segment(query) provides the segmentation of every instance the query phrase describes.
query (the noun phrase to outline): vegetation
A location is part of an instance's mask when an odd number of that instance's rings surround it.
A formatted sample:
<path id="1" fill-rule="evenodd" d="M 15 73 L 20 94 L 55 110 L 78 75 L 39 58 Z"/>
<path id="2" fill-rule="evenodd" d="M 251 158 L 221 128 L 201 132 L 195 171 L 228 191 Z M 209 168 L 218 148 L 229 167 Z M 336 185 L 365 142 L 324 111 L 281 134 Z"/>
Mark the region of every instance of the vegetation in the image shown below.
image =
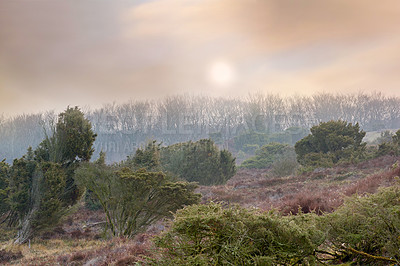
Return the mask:
<path id="1" fill-rule="evenodd" d="M 43 125 L 52 132 L 34 149 L 29 148 L 25 155 L 13 161 L 0 160 L 0 263 L 39 264 L 133 264 L 137 262 L 160 265 L 261 265 L 332 264 L 383 265 L 400 263 L 400 190 L 399 179 L 400 130 L 395 133 L 384 132 L 376 145 L 368 148 L 362 141 L 366 133 L 359 127 L 374 127 L 372 122 L 357 116 L 361 124 L 338 120 L 327 121 L 326 117 L 314 113 L 320 125 L 311 127 L 311 134 L 297 142 L 294 148 L 288 144 L 306 131 L 294 126 L 305 117 L 278 117 L 265 106 L 273 103 L 276 110 L 284 110 L 285 105 L 273 97 L 248 98 L 246 108 L 234 110 L 244 120 L 245 128 L 231 133 L 228 128 L 214 126 L 222 122 L 216 119 L 210 136 L 222 146 L 248 152 L 255 151 L 255 156 L 245 161 L 236 175 L 235 159 L 228 150 L 221 150 L 210 138 L 171 144 L 205 128 L 210 121 L 197 117 L 181 118 L 177 107 L 186 104 L 183 99 L 172 98 L 155 109 L 148 109 L 151 104 L 135 107 L 134 118 L 126 117 L 114 124 L 110 122 L 109 133 L 128 128 L 131 122 L 143 126 L 138 134 L 130 137 L 139 139 L 146 135 L 145 128 L 171 132 L 175 130 L 178 137 L 171 137 L 165 146 L 155 141 L 148 142 L 125 161 L 107 166 L 104 152 L 100 152 L 98 161 L 89 162 L 94 152 L 93 146 L 96 136 L 89 121 L 78 108 L 69 108 L 59 115 L 57 122 Z M 158 108 L 169 115 L 166 127 L 138 115 L 143 108 L 151 113 Z M 83 207 L 68 220 L 61 224 L 62 219 L 76 207 L 83 194 L 91 200 L 91 204 L 100 206 L 101 210 L 89 211 Z M 25 249 L 25 245 L 12 246 L 9 240 L 17 232 L 16 244 L 32 240 L 32 249 Z M 274 122 L 285 123 L 286 131 L 274 132 Z M 297 160 L 309 171 L 296 175 Z M 240 124 L 239 120 L 225 116 L 229 124 Z M 101 239 L 100 231 L 105 230 L 110 233 L 108 239 Z M 51 251 L 53 255 L 43 255 L 40 245 Z M 312 109 L 325 99 L 316 97 Z M 214 114 L 225 113 L 225 108 L 216 108 Z M 187 104 L 186 111 L 194 110 Z M 156 236 L 152 245 L 150 236 Z M 174 221 L 163 220 L 173 217 Z"/>
<path id="2" fill-rule="evenodd" d="M 400 201 L 400 190 L 399 185 L 387 188 L 381 189 L 378 193 L 361 197 L 357 195 L 347 199 L 343 205 L 331 214 L 322 217 L 320 227 L 323 230 L 327 230 L 327 242 L 330 248 L 334 253 L 335 259 L 345 262 L 350 262 L 363 264 L 370 263 L 381 263 L 383 264 L 400 262 L 400 219 L 399 215 Z"/>
<path id="3" fill-rule="evenodd" d="M 381 142 L 378 146 L 378 150 L 376 151 L 375 156 L 382 156 L 387 154 L 396 155 L 400 155 L 400 130 L 399 130 L 394 134 L 390 134 L 390 132 L 386 132 L 381 135 L 380 142 Z"/>
<path id="4" fill-rule="evenodd" d="M 200 195 L 193 192 L 197 187 L 195 183 L 179 182 L 173 182 L 167 179 L 165 175 L 161 172 L 148 172 L 143 169 L 136 171 L 126 168 L 111 167 L 99 162 L 95 163 L 87 163 L 81 166 L 76 172 L 76 176 L 77 182 L 90 190 L 93 197 L 97 199 L 106 215 L 107 225 L 113 236 L 119 236 L 132 237 L 146 230 L 150 225 L 159 220 L 169 216 L 178 209 L 199 201 Z"/>
<path id="5" fill-rule="evenodd" d="M 196 142 L 190 142 L 180 143 L 161 148 L 161 161 L 162 169 L 185 180 L 192 182 L 197 182 L 202 185 L 207 185 L 224 184 L 236 173 L 235 159 L 229 151 L 225 150 L 219 150 L 212 140 L 208 139 L 204 139 Z"/>
<path id="6" fill-rule="evenodd" d="M 175 143 L 191 141 L 212 137 L 215 132 L 221 135 L 214 139 L 231 151 L 240 151 L 232 139 L 245 132 L 257 132 L 268 134 L 269 138 L 267 143 L 256 143 L 259 148 L 271 141 L 293 144 L 304 136 L 299 127 L 307 130 L 315 125 L 332 120 L 342 120 L 354 124 L 358 122 L 361 128 L 366 131 L 400 128 L 400 97 L 391 97 L 378 93 L 337 94 L 325 93 L 320 93 L 309 96 L 293 96 L 287 97 L 271 94 L 253 94 L 243 98 L 215 98 L 204 96 L 189 97 L 180 95 L 157 100 L 141 101 L 133 101 L 122 104 L 107 104 L 98 109 L 88 110 L 84 113 L 93 126 L 94 132 L 98 134 L 94 147 L 96 151 L 95 158 L 101 150 L 106 151 L 109 162 L 118 162 L 135 152 L 136 148 L 149 139 L 157 139 L 167 146 Z M 41 124 L 50 130 L 51 121 L 57 119 L 57 114 L 50 112 L 45 113 L 29 114 L 12 117 L 5 117 L 0 124 L 0 160 L 6 158 L 8 163 L 12 163 L 13 158 L 20 158 L 29 146 L 35 147 L 45 138 Z M 274 134 L 282 135 L 276 139 Z"/>
<path id="7" fill-rule="evenodd" d="M 311 134 L 296 143 L 295 148 L 298 162 L 304 166 L 313 168 L 322 167 L 329 167 L 341 161 L 356 160 L 363 157 L 364 155 L 366 143 L 363 143 L 362 140 L 366 133 L 360 129 L 358 122 L 354 125 L 340 120 L 321 123 L 317 126 L 310 128 Z"/>
<path id="8" fill-rule="evenodd" d="M 52 136 L 45 139 L 34 152 L 30 147 L 27 154 L 19 159 L 15 159 L 10 168 L 2 161 L 1 176 L 1 195 L 4 201 L 1 206 L 3 216 L 8 225 L 20 229 L 15 243 L 22 243 L 45 230 L 50 229 L 58 223 L 63 216 L 67 213 L 68 209 L 76 203 L 82 193 L 74 183 L 73 171 L 80 162 L 88 161 L 93 151 L 92 145 L 96 136 L 91 129 L 90 123 L 76 106 L 75 108 L 69 108 L 59 115 L 59 119 L 54 129 Z"/>
<path id="9" fill-rule="evenodd" d="M 225 150 L 219 150 L 212 140 L 208 139 L 203 139 L 196 142 L 191 141 L 163 147 L 155 141 L 151 141 L 143 148 L 136 149 L 134 156 L 130 157 L 123 164 L 137 170 L 143 168 L 149 171 L 163 171 L 172 176 L 191 182 L 197 182 L 202 185 L 207 185 L 224 184 L 235 174 L 236 170 L 235 159 L 229 151 Z"/>
<path id="10" fill-rule="evenodd" d="M 296 215 L 283 216 L 275 212 L 261 212 L 246 209 L 236 206 L 224 207 L 220 204 L 193 205 L 177 212 L 174 221 L 168 231 L 155 238 L 157 246 L 164 248 L 164 253 L 158 263 L 165 265 L 171 264 L 180 265 L 266 265 L 270 264 L 275 265 L 313 264 L 317 262 L 349 262 L 357 264 L 366 264 L 383 265 L 400 262 L 400 221 L 399 217 L 400 197 L 400 189 L 397 185 L 382 189 L 377 194 L 368 194 L 364 196 L 356 195 L 346 199 L 345 203 L 334 212 L 318 216 L 313 212 L 306 214 L 301 212 Z"/>
<path id="11" fill-rule="evenodd" d="M 265 145 L 256 151 L 256 155 L 246 160 L 242 163 L 240 167 L 245 168 L 265 169 L 272 168 L 274 169 L 274 174 L 278 176 L 291 175 L 289 174 L 293 173 L 297 166 L 296 155 L 293 147 L 292 147 L 287 144 L 273 143 Z"/>
<path id="12" fill-rule="evenodd" d="M 236 206 L 225 208 L 219 204 L 212 203 L 205 205 L 195 205 L 182 209 L 177 212 L 173 223 L 168 231 L 157 238 L 156 245 L 165 249 L 165 253 L 157 264 L 166 265 L 257 265 L 310 263 L 315 261 L 314 254 L 315 249 L 323 242 L 324 238 L 323 234 L 315 230 L 311 231 L 300 226 L 306 222 L 290 217 L 282 217 L 278 214 L 273 212 L 265 213 L 260 213 L 254 210 L 249 210 Z"/>

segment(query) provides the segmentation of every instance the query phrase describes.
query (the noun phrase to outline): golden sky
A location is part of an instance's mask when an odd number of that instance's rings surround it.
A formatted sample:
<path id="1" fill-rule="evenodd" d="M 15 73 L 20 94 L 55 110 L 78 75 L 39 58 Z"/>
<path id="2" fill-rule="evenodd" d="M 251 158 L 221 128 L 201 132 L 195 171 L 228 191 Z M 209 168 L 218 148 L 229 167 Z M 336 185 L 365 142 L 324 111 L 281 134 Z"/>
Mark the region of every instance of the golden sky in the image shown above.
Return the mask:
<path id="1" fill-rule="evenodd" d="M 68 105 L 75 105 L 95 107 L 107 102 L 151 98 L 181 93 L 202 94 L 217 96 L 242 96 L 252 92 L 279 93 L 283 95 L 329 92 L 349 93 L 381 91 L 388 95 L 400 96 L 400 0 L 323 0 L 157 0 L 149 1 L 115 0 L 53 1 L 37 0 L 0 0 L 0 114 L 14 114 L 55 109 L 62 110 Z"/>

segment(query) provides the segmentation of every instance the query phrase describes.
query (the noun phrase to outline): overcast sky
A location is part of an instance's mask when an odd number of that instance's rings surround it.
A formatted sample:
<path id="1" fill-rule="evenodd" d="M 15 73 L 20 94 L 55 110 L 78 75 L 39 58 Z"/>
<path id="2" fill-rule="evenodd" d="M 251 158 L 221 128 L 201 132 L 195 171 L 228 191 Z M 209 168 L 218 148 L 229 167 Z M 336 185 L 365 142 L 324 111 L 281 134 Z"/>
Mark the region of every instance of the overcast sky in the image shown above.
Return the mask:
<path id="1" fill-rule="evenodd" d="M 307 0 L 155 0 L 151 1 L 115 0 L 67 0 L 63 1 L 19 0 L 0 0 L 0 113 L 9 115 L 55 109 L 62 110 L 68 105 L 75 105 L 96 107 L 108 102 L 124 102 L 129 100 L 151 98 L 184 93 L 218 96 L 244 96 L 251 92 L 279 93 L 283 95 L 300 94 L 308 95 L 319 91 L 346 93 L 381 91 L 388 95 L 400 96 L 400 1 L 396 0 Z"/>

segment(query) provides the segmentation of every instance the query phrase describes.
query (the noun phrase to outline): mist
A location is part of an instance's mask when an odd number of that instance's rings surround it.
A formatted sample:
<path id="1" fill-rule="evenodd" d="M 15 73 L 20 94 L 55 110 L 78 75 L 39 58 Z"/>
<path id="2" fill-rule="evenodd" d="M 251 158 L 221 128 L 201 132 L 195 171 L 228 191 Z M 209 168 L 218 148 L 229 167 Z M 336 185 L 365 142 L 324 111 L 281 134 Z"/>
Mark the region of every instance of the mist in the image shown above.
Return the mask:
<path id="1" fill-rule="evenodd" d="M 308 96 L 319 92 L 342 93 L 368 93 L 379 91 L 391 96 L 400 96 L 398 88 L 399 81 L 400 55 L 397 50 L 400 44 L 399 32 L 400 10 L 398 1 L 386 1 L 384 5 L 378 5 L 373 1 L 311 1 L 295 3 L 291 1 L 255 1 L 233 0 L 204 1 L 184 0 L 129 1 L 7 1 L 0 2 L 0 112 L 8 116 L 50 110 L 62 111 L 67 105 L 88 106 L 99 109 L 104 103 L 159 99 L 172 95 L 188 93 L 194 95 L 243 97 L 253 92 L 278 93 L 284 96 L 299 94 Z M 218 70 L 218 65 L 225 65 L 225 70 Z"/>

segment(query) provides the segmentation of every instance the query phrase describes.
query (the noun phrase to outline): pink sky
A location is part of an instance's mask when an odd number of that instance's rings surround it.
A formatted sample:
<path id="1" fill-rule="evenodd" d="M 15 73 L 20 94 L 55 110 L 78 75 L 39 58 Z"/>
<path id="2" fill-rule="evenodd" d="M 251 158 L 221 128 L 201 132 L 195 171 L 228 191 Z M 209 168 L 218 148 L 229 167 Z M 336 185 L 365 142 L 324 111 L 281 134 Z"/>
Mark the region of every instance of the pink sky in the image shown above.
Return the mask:
<path id="1" fill-rule="evenodd" d="M 113 101 L 122 102 L 130 99 L 159 98 L 167 95 L 185 93 L 218 96 L 242 96 L 252 92 L 279 93 L 284 95 L 326 92 L 351 93 L 381 91 L 388 95 L 400 96 L 400 0 L 375 1 L 369 0 L 314 0 L 304 1 L 282 0 L 166 0 L 140 1 L 118 0 L 56 1 L 1 0 L 0 5 L 0 114 L 14 114 L 54 109 L 62 111 L 67 105 L 96 106 Z M 210 77 L 210 70 L 218 62 L 226 65 L 231 71 L 229 80 L 221 83 Z"/>

